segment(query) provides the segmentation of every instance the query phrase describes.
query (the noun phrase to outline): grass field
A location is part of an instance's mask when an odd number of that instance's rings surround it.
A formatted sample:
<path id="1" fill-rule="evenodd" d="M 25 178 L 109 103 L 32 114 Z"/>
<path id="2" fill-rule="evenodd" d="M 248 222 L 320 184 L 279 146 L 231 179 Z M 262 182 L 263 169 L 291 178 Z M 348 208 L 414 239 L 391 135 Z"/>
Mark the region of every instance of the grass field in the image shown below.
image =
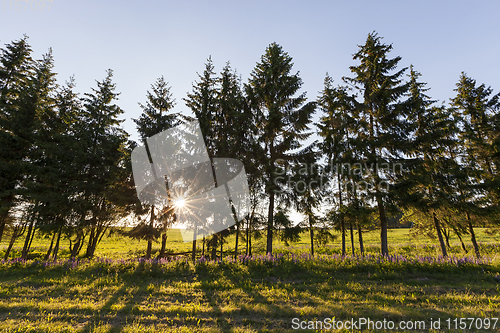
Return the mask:
<path id="1" fill-rule="evenodd" d="M 389 231 L 390 258 L 379 258 L 378 232 L 365 234 L 368 256 L 340 257 L 338 242 L 319 249 L 315 257 L 309 256 L 307 237 L 287 248 L 282 244 L 276 244 L 276 255 L 272 258 L 258 254 L 251 258 L 240 257 L 237 261 L 228 255 L 222 262 L 199 261 L 195 263 L 183 258 L 159 261 L 138 260 L 137 256 L 143 255 L 147 244 L 116 237 L 105 239 L 98 247 L 96 259 L 71 261 L 67 259 L 67 244 L 62 244 L 61 260 L 56 263 L 44 263 L 37 258 L 48 246 L 49 240 L 35 239 L 33 258 L 25 262 L 14 260 L 0 263 L 0 332 L 283 332 L 292 331 L 300 321 L 305 321 L 303 328 L 311 324 L 306 321 L 323 321 L 326 317 L 344 321 L 353 319 L 368 318 L 375 323 L 409 321 L 416 326 L 422 324 L 420 331 L 456 331 L 460 324 L 459 318 L 480 318 L 484 329 L 487 319 L 500 317 L 500 284 L 497 280 L 500 269 L 500 239 L 477 230 L 484 258 L 479 261 L 463 253 L 456 240 L 452 240 L 451 256 L 447 260 L 439 257 L 439 248 L 427 239 L 412 239 L 407 228 Z M 173 251 L 187 251 L 191 244 L 182 242 L 175 230 L 169 234 L 169 248 Z M 490 319 L 488 332 L 500 331 L 500 323 L 493 329 L 494 319 Z M 440 329 L 430 329 L 431 321 L 435 326 L 440 318 Z M 263 249 L 263 241 L 255 243 L 255 249 Z M 230 238 L 225 248 L 232 248 L 233 242 Z M 0 244 L 0 256 L 7 243 Z M 298 331 L 322 331 L 318 328 Z M 370 329 L 362 331 L 391 331 Z"/>
<path id="2" fill-rule="evenodd" d="M 96 256 L 117 259 L 143 257 L 146 251 L 146 242 L 132 239 L 115 233 L 110 237 L 104 237 L 96 250 Z M 433 246 L 436 251 L 429 255 L 439 255 L 440 251 L 437 245 L 437 240 L 431 240 L 423 236 L 413 236 L 410 228 L 388 229 L 388 237 L 390 252 L 400 251 L 401 247 L 408 244 Z M 183 242 L 179 229 L 174 229 L 168 231 L 167 250 L 173 253 L 192 251 L 192 242 Z M 50 243 L 50 239 L 36 236 L 33 241 L 29 258 L 34 259 L 42 258 Z M 363 233 L 364 244 L 368 246 L 367 251 L 379 252 L 380 237 L 379 230 Z M 484 229 L 477 228 L 476 232 L 478 241 L 487 244 L 495 243 L 500 244 L 500 233 L 494 236 L 486 234 Z M 265 253 L 265 238 L 252 241 L 253 253 L 260 254 Z M 291 244 L 294 248 L 309 248 L 310 244 L 308 233 L 303 233 L 299 242 Z M 20 257 L 24 239 L 18 239 L 14 245 L 10 258 Z M 69 257 L 69 240 L 62 238 L 60 248 L 60 258 Z M 327 244 L 327 248 L 340 254 L 340 232 L 336 237 L 336 241 Z M 463 253 L 457 238 L 453 236 L 449 239 L 455 254 Z M 0 258 L 4 257 L 5 250 L 8 245 L 10 235 L 5 235 L 0 245 Z M 235 236 L 231 235 L 224 246 L 224 251 L 234 251 Z M 355 253 L 359 252 L 358 236 L 356 231 L 354 237 Z M 153 243 L 153 256 L 159 252 L 160 243 Z M 240 239 L 239 253 L 245 252 L 245 243 Z M 463 239 L 470 251 L 472 248 L 469 239 L 465 235 Z M 347 252 L 351 253 L 351 244 L 348 233 L 347 238 Z M 275 239 L 274 246 L 279 248 L 285 245 Z M 202 246 L 200 241 L 197 248 L 201 251 Z"/>

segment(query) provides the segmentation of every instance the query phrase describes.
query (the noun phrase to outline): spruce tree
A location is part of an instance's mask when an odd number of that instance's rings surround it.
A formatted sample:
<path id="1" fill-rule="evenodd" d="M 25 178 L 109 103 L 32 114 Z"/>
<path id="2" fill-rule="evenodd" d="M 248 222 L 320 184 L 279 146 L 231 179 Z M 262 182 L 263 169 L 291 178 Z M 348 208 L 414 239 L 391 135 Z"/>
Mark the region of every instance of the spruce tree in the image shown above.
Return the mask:
<path id="1" fill-rule="evenodd" d="M 404 151 L 405 144 L 408 140 L 408 134 L 405 128 L 404 116 L 401 112 L 401 97 L 408 89 L 402 78 L 406 68 L 396 70 L 401 57 L 388 58 L 392 45 L 383 44 L 381 39 L 376 32 L 372 32 L 368 36 L 364 45 L 359 46 L 358 52 L 354 54 L 353 59 L 360 61 L 359 65 L 349 67 L 355 77 L 343 79 L 350 84 L 362 100 L 356 115 L 364 125 L 360 130 L 364 137 L 367 154 L 366 160 L 370 169 L 369 182 L 372 188 L 370 194 L 377 204 L 380 220 L 381 242 L 381 255 L 388 255 L 387 228 L 387 206 L 390 201 L 390 193 L 384 189 L 386 183 L 389 179 L 394 177 L 393 172 L 395 164 L 399 159 Z"/>
<path id="2" fill-rule="evenodd" d="M 51 49 L 49 53 L 45 54 L 41 60 L 36 61 L 32 83 L 28 89 L 35 112 L 35 119 L 34 128 L 31 138 L 32 148 L 25 159 L 29 162 L 23 170 L 24 175 L 20 188 L 20 193 L 25 207 L 30 207 L 29 224 L 22 253 L 22 257 L 26 260 L 31 241 L 34 234 L 34 229 L 37 225 L 47 227 L 44 229 L 60 229 L 60 224 L 71 209 L 68 200 L 71 196 L 66 187 L 58 185 L 66 180 L 64 173 L 69 167 L 67 163 L 63 163 L 59 157 L 68 152 L 60 141 L 62 133 L 66 130 L 61 124 L 57 114 L 55 94 L 57 87 L 53 70 L 53 59 Z"/>
<path id="3" fill-rule="evenodd" d="M 92 257 L 98 244 L 107 230 L 121 215 L 126 213 L 114 200 L 114 185 L 123 181 L 117 177 L 125 175 L 119 170 L 124 168 L 124 158 L 128 135 L 119 125 L 124 121 L 117 118 L 124 112 L 115 102 L 119 94 L 115 92 L 115 85 L 112 81 L 113 70 L 108 70 L 105 79 L 97 83 L 97 89 L 92 88 L 92 93 L 86 93 L 82 101 L 84 105 L 78 116 L 78 123 L 75 127 L 75 134 L 84 150 L 81 154 L 75 157 L 75 161 L 80 167 L 79 189 L 81 194 L 81 206 L 84 218 L 81 223 L 89 229 L 89 238 L 85 257 Z"/>
<path id="4" fill-rule="evenodd" d="M 187 98 L 183 99 L 188 107 L 189 107 L 196 117 L 200 125 L 200 127 L 212 166 L 214 181 L 216 181 L 213 166 L 213 159 L 217 153 L 217 137 L 215 128 L 216 118 L 218 107 L 217 99 L 218 91 L 218 79 L 214 70 L 214 65 L 210 56 L 205 65 L 205 69 L 202 75 L 198 74 L 199 80 L 193 84 L 192 92 L 187 94 Z M 193 238 L 192 259 L 195 260 L 196 252 L 196 238 Z M 219 244 L 216 240 L 212 243 Z M 217 237 L 215 234 L 213 237 Z"/>
<path id="5" fill-rule="evenodd" d="M 179 113 L 173 113 L 172 110 L 175 105 L 175 102 L 170 91 L 171 88 L 162 75 L 151 87 L 151 91 L 147 91 L 147 100 L 145 105 L 138 103 L 143 111 L 139 118 L 134 120 L 143 145 L 144 145 L 148 151 L 147 139 L 161 132 L 179 125 L 184 117 Z M 155 207 L 155 205 L 149 205 L 149 222 L 142 222 L 129 233 L 130 236 L 138 238 L 146 239 L 148 243 L 146 254 L 147 259 L 151 258 L 152 241 L 161 233 L 162 241 L 159 257 L 165 256 L 165 251 L 167 236 L 167 231 L 175 221 L 175 219 L 172 202 L 176 199 L 169 193 L 168 204 L 164 207 Z"/>
<path id="6" fill-rule="evenodd" d="M 302 148 L 302 141 L 308 138 L 311 133 L 307 132 L 315 109 L 315 102 L 306 102 L 305 93 L 297 94 L 303 82 L 298 74 L 292 74 L 292 58 L 277 43 L 272 43 L 267 48 L 265 53 L 252 71 L 248 87 L 249 94 L 252 98 L 252 103 L 255 114 L 258 133 L 257 137 L 263 153 L 258 163 L 263 167 L 261 171 L 265 182 L 265 191 L 268 197 L 267 239 L 266 252 L 272 255 L 272 247 L 276 198 L 287 199 L 284 187 L 279 184 L 275 169 L 278 161 L 284 161 L 285 165 L 279 167 L 286 168 L 287 164 L 300 158 L 301 152 L 291 153 Z"/>
<path id="7" fill-rule="evenodd" d="M 346 254 L 345 222 L 344 213 L 345 194 L 343 190 L 343 186 L 345 174 L 342 167 L 346 161 L 346 157 L 349 137 L 349 126 L 352 122 L 349 119 L 353 106 L 350 100 L 346 89 L 342 87 L 337 88 L 333 86 L 333 80 L 328 74 L 324 81 L 324 88 L 321 94 L 318 98 L 318 105 L 322 113 L 319 123 L 317 124 L 319 136 L 323 138 L 319 146 L 326 160 L 326 165 L 325 172 L 330 176 L 330 180 L 329 184 L 333 191 L 337 190 L 337 197 L 330 197 L 330 201 L 337 202 L 339 227 L 341 232 L 342 255 Z"/>
<path id="8" fill-rule="evenodd" d="M 406 209 L 406 216 L 410 212 L 423 223 L 427 223 L 429 231 L 432 227 L 438 238 L 443 256 L 447 256 L 447 252 L 444 237 L 445 220 L 442 215 L 453 205 L 450 199 L 454 190 L 451 180 L 456 176 L 457 164 L 449 149 L 454 149 L 457 143 L 455 135 L 457 131 L 456 124 L 449 110 L 442 106 L 434 106 L 435 101 L 430 98 L 426 93 L 429 89 L 425 88 L 426 83 L 417 81 L 421 75 L 410 66 L 408 98 L 405 102 L 405 108 L 412 140 L 406 153 L 406 158 L 404 172 L 400 175 L 396 189 L 399 205 Z"/>
<path id="9" fill-rule="evenodd" d="M 461 127 L 459 138 L 462 145 L 462 153 L 457 157 L 461 163 L 463 177 L 457 177 L 457 188 L 460 195 L 457 205 L 467 218 L 467 226 L 475 251 L 476 257 L 480 256 L 479 247 L 477 243 L 472 221 L 476 217 L 486 216 L 491 212 L 497 212 L 499 199 L 497 168 L 494 162 L 495 158 L 495 141 L 497 137 L 495 129 L 498 117 L 497 113 L 500 108 L 500 93 L 492 96 L 493 90 L 483 84 L 477 85 L 475 80 L 462 73 L 456 89 L 457 95 L 452 99 L 451 103 L 455 116 Z"/>
<path id="10" fill-rule="evenodd" d="M 215 135 L 217 139 L 215 143 L 218 157 L 233 158 L 240 160 L 244 165 L 247 176 L 255 170 L 251 161 L 254 150 L 252 127 L 252 114 L 241 88 L 241 81 L 236 71 L 232 69 L 228 61 L 220 73 L 217 97 L 217 111 L 215 119 Z M 235 240 L 235 257 L 237 257 L 240 238 L 240 222 L 235 215 L 236 224 L 234 231 L 236 235 Z"/>
<path id="11" fill-rule="evenodd" d="M 16 199 L 20 182 L 26 165 L 25 160 L 31 146 L 31 136 L 35 122 L 35 109 L 29 94 L 29 89 L 32 84 L 35 63 L 31 56 L 32 51 L 26 36 L 5 46 L 0 57 L 0 242 L 6 225 L 10 218 L 11 211 L 16 204 Z"/>

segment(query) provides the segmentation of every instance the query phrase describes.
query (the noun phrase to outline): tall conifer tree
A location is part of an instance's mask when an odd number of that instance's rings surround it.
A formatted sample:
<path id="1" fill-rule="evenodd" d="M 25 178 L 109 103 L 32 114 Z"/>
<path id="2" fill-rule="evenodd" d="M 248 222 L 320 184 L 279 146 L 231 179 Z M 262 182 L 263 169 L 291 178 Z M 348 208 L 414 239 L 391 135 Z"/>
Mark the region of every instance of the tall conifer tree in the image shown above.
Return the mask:
<path id="1" fill-rule="evenodd" d="M 83 99 L 83 108 L 78 116 L 78 124 L 75 129 L 79 141 L 85 149 L 84 153 L 76 157 L 76 162 L 81 168 L 80 173 L 81 177 L 79 181 L 82 195 L 82 208 L 85 213 L 85 224 L 90 231 L 86 257 L 92 257 L 98 244 L 111 224 L 119 218 L 120 208 L 110 199 L 114 198 L 113 185 L 121 181 L 117 176 L 123 175 L 120 171 L 123 166 L 124 152 L 128 135 L 120 126 L 123 121 L 118 118 L 124 111 L 115 103 L 119 94 L 115 92 L 116 87 L 112 80 L 113 70 L 108 70 L 105 79 L 97 82 L 97 89 L 92 88 L 92 93 L 86 93 Z"/>
<path id="2" fill-rule="evenodd" d="M 406 215 L 412 211 L 419 211 L 414 215 L 418 217 L 423 216 L 428 225 L 434 229 L 438 238 L 443 256 L 447 255 L 443 229 L 445 226 L 442 212 L 448 211 L 453 204 L 450 200 L 453 191 L 451 179 L 456 176 L 457 165 L 453 155 L 449 151 L 454 149 L 457 144 L 456 137 L 457 128 L 450 111 L 443 106 L 432 106 L 436 102 L 425 94 L 429 89 L 425 88 L 426 83 L 417 81 L 421 75 L 410 66 L 408 99 L 405 103 L 405 107 L 408 118 L 412 141 L 406 153 L 405 168 L 403 174 L 399 176 L 397 188 L 400 207 L 407 209 Z"/>
<path id="3" fill-rule="evenodd" d="M 460 196 L 457 205 L 467 218 L 467 226 L 475 251 L 476 257 L 480 256 L 479 247 L 477 243 L 473 226 L 473 218 L 487 214 L 493 208 L 498 207 L 499 182 L 497 168 L 494 162 L 495 150 L 495 140 L 497 136 L 495 131 L 497 115 L 500 105 L 500 93 L 492 96 L 493 90 L 483 84 L 477 85 L 475 80 L 462 73 L 456 89 L 457 95 L 451 102 L 457 120 L 461 128 L 459 138 L 463 145 L 461 156 L 457 156 L 460 160 L 463 177 L 457 177 L 457 186 Z"/>
<path id="4" fill-rule="evenodd" d="M 285 165 L 300 158 L 300 153 L 291 153 L 302 148 L 302 141 L 308 138 L 311 133 L 307 132 L 315 109 L 315 102 L 306 102 L 306 94 L 302 93 L 296 96 L 303 82 L 298 74 L 292 74 L 292 58 L 277 43 L 272 43 L 267 48 L 260 61 L 252 71 L 249 83 L 249 88 L 253 101 L 258 131 L 258 139 L 264 153 L 259 162 L 262 167 L 262 174 L 265 181 L 265 190 L 269 199 L 268 210 L 266 253 L 272 254 L 273 230 L 274 226 L 273 221 L 275 214 L 276 198 L 286 193 L 277 180 L 275 170 L 277 161 L 284 161 Z"/>
<path id="5" fill-rule="evenodd" d="M 402 78 L 406 68 L 396 70 L 401 57 L 388 58 L 392 45 L 383 44 L 381 39 L 376 32 L 372 32 L 368 36 L 364 45 L 359 46 L 358 52 L 354 54 L 353 59 L 361 61 L 359 65 L 350 67 L 354 77 L 350 78 L 344 78 L 359 94 L 362 101 L 357 115 L 365 126 L 361 129 L 364 133 L 367 150 L 367 163 L 371 169 L 370 182 L 373 188 L 371 194 L 377 203 L 380 221 L 381 241 L 381 255 L 388 255 L 387 228 L 387 206 L 390 199 L 389 194 L 381 185 L 393 176 L 394 162 L 398 160 L 408 138 L 403 114 L 401 114 L 401 97 L 407 90 L 407 84 L 403 83 Z"/>
<path id="6" fill-rule="evenodd" d="M 147 100 L 145 105 L 138 103 L 143 111 L 138 119 L 134 119 L 143 145 L 147 148 L 147 139 L 163 131 L 174 127 L 180 124 L 181 120 L 185 117 L 178 113 L 171 112 L 176 103 L 170 91 L 171 88 L 162 75 L 151 87 L 151 91 L 147 91 Z M 175 218 L 172 204 L 162 207 L 157 207 L 150 205 L 149 223 L 140 223 L 129 235 L 146 239 L 148 243 L 146 254 L 147 259 L 151 258 L 152 242 L 158 234 L 155 222 L 159 221 L 162 240 L 160 253 L 160 257 L 164 256 L 167 237 L 167 231 L 174 222 Z M 169 204 L 176 198 L 169 197 Z"/>
<path id="7" fill-rule="evenodd" d="M 34 72 L 35 63 L 31 56 L 31 49 L 26 36 L 21 39 L 8 44 L 2 51 L 0 58 L 0 242 L 5 228 L 8 221 L 11 210 L 15 205 L 18 192 L 17 190 L 23 174 L 25 159 L 31 146 L 31 136 L 35 122 L 36 112 L 29 94 Z"/>

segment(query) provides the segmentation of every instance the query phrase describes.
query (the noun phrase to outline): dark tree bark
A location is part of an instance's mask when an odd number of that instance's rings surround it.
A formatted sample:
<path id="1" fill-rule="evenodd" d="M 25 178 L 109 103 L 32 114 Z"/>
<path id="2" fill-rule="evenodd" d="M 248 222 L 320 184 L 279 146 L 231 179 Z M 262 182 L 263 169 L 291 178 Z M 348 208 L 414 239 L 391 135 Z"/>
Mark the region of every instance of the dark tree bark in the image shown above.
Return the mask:
<path id="1" fill-rule="evenodd" d="M 235 247 L 235 251 L 234 258 L 237 259 L 238 257 L 239 235 L 239 224 L 237 221 L 236 226 L 236 232 Z"/>
<path id="2" fill-rule="evenodd" d="M 438 237 L 442 252 L 443 257 L 447 257 L 447 253 L 446 246 L 444 242 L 440 225 L 439 221 L 435 213 L 433 213 L 433 216 L 434 224 Z"/>
<path id="3" fill-rule="evenodd" d="M 246 218 L 247 222 L 246 233 L 246 250 L 245 254 L 248 255 L 249 255 L 249 238 L 250 232 L 249 234 L 250 223 L 250 219 L 248 215 Z"/>
<path id="4" fill-rule="evenodd" d="M 455 233 L 459 239 L 461 243 L 461 247 L 467 255 L 468 251 L 466 247 L 460 234 L 456 228 L 457 227 L 453 227 L 453 229 Z"/>
<path id="5" fill-rule="evenodd" d="M 152 235 L 149 235 L 147 242 L 147 249 L 145 259 L 151 259 L 152 245 Z M 154 205 L 151 206 L 150 223 L 150 232 L 153 232 L 154 222 L 155 216 L 154 209 Z"/>
<path id="6" fill-rule="evenodd" d="M 378 192 L 377 195 L 377 202 L 379 213 L 380 219 L 381 241 L 381 253 L 384 257 L 389 255 L 388 247 L 387 228 L 387 221 L 384 204 L 380 194 Z M 379 191 L 377 188 L 377 192 Z"/>
<path id="7" fill-rule="evenodd" d="M 71 253 L 70 256 L 71 258 L 75 258 L 79 253 L 84 244 L 85 236 L 84 232 L 81 229 L 77 231 L 77 238 L 75 239 L 75 243 L 71 249 Z"/>
<path id="8" fill-rule="evenodd" d="M 252 234 L 251 229 L 248 235 L 248 255 L 251 256 L 252 254 Z"/>
<path id="9" fill-rule="evenodd" d="M 272 255 L 273 228 L 274 208 L 274 201 L 275 199 L 274 192 L 271 191 L 270 196 L 268 211 L 268 216 L 267 235 L 266 254 Z"/>
<path id="10" fill-rule="evenodd" d="M 362 229 L 360 225 L 358 223 L 358 236 L 359 240 L 360 250 L 361 255 L 364 255 L 364 246 L 363 242 Z"/>
<path id="11" fill-rule="evenodd" d="M 4 258 L 4 260 L 7 260 L 9 256 L 16 239 L 23 235 L 25 231 L 26 227 L 26 226 L 22 225 L 24 226 L 14 226 L 13 228 L 13 232 L 7 249 Z"/>
<path id="12" fill-rule="evenodd" d="M 158 258 L 164 258 L 165 256 L 166 246 L 167 238 L 167 234 L 165 231 L 161 236 L 162 239 L 160 252 L 158 256 Z"/>
<path id="13" fill-rule="evenodd" d="M 480 255 L 480 252 L 478 244 L 476 240 L 474 229 L 471 220 L 470 215 L 471 214 L 467 213 L 468 225 L 468 229 L 471 237 L 471 241 L 473 245 L 476 257 L 478 258 L 482 257 Z"/>
<path id="14" fill-rule="evenodd" d="M 443 233 L 445 240 L 446 245 L 449 250 L 451 250 L 451 246 L 449 242 L 449 231 L 447 230 L 443 230 Z"/>
<path id="15" fill-rule="evenodd" d="M 59 229 L 57 238 L 56 243 L 54 249 L 53 260 L 54 262 L 57 261 L 58 254 L 60 241 L 61 236 L 62 232 L 62 225 Z"/>
<path id="16" fill-rule="evenodd" d="M 344 212 L 340 211 L 340 224 L 342 236 L 342 256 L 346 256 L 346 242 L 345 227 L 345 223 L 343 213 Z M 342 192 L 341 187 L 341 177 L 339 172 L 337 176 L 339 194 L 339 209 L 342 210 L 343 204 Z"/>
<path id="17" fill-rule="evenodd" d="M 352 254 L 354 257 L 355 253 L 354 238 L 353 225 L 352 223 L 348 223 L 350 224 L 350 236 L 351 240 Z"/>
<path id="18" fill-rule="evenodd" d="M 34 225 L 35 221 L 33 218 L 28 227 L 28 230 L 23 247 L 22 254 L 22 258 L 23 260 L 27 260 L 27 258 L 29 250 L 34 234 Z"/>
<path id="19" fill-rule="evenodd" d="M 310 237 L 311 251 L 311 255 L 314 256 L 314 233 L 313 228 L 312 219 L 309 215 L 309 225 Z"/>
<path id="20" fill-rule="evenodd" d="M 93 256 L 92 245 L 93 241 L 95 237 L 95 225 L 92 225 L 92 226 L 90 230 L 89 241 L 88 243 L 86 252 L 85 257 L 89 258 Z M 92 218 L 95 220 L 95 217 Z"/>
<path id="21" fill-rule="evenodd" d="M 104 236 L 106 231 L 107 231 L 107 227 L 101 226 L 93 226 L 91 230 L 91 236 L 89 239 L 89 243 L 87 248 L 86 257 L 89 258 L 93 257 L 97 246 L 100 242 Z"/>
<path id="22" fill-rule="evenodd" d="M 196 228 L 195 228 L 193 236 L 192 251 L 192 258 L 191 258 L 193 262 L 196 260 L 196 242 L 197 232 Z"/>
<path id="23" fill-rule="evenodd" d="M 44 258 L 44 261 L 47 261 L 49 258 L 52 252 L 53 247 L 55 239 L 57 235 L 57 233 L 53 233 L 50 245 L 48 250 Z"/>

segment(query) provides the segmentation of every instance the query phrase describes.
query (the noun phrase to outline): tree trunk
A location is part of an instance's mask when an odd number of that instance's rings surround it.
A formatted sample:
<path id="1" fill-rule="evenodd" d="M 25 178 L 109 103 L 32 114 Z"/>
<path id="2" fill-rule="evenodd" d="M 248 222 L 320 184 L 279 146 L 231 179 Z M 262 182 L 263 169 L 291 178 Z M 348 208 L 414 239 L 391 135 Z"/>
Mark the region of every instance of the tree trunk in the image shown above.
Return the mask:
<path id="1" fill-rule="evenodd" d="M 239 243 L 238 245 L 239 239 L 239 224 L 237 221 L 236 226 L 236 232 L 235 247 L 235 251 L 234 258 L 237 259 L 238 255 L 238 247 Z"/>
<path id="2" fill-rule="evenodd" d="M 355 253 L 354 238 L 353 227 L 352 223 L 348 223 L 350 224 L 350 236 L 351 240 L 352 254 L 354 257 Z"/>
<path id="3" fill-rule="evenodd" d="M 443 230 L 443 233 L 445 240 L 446 245 L 449 250 L 451 250 L 451 247 L 449 241 L 449 231 L 447 230 Z"/>
<path id="4" fill-rule="evenodd" d="M 152 235 L 148 235 L 147 248 L 145 259 L 151 259 L 152 245 Z M 153 233 L 154 221 L 155 217 L 154 210 L 154 205 L 151 205 L 150 224 L 150 232 Z"/>
<path id="5" fill-rule="evenodd" d="M 248 236 L 248 255 L 251 256 L 252 254 L 252 234 L 251 229 Z"/>
<path id="6" fill-rule="evenodd" d="M 341 180 L 340 173 L 338 173 L 337 176 L 339 194 L 339 203 L 340 219 L 342 238 L 342 256 L 346 256 L 346 244 L 345 227 L 345 223 L 343 214 L 342 210 L 343 206 L 342 198 L 341 185 Z"/>
<path id="7" fill-rule="evenodd" d="M 458 234 L 457 235 L 461 243 L 461 246 L 465 253 L 468 254 L 468 251 L 463 241 L 462 237 Z"/>
<path id="8" fill-rule="evenodd" d="M 453 229 L 455 233 L 459 239 L 461 243 L 461 246 L 465 253 L 466 253 L 467 255 L 468 251 L 466 247 L 460 234 L 455 227 Z"/>
<path id="9" fill-rule="evenodd" d="M 89 237 L 89 240 L 86 252 L 85 257 L 89 258 L 93 256 L 92 246 L 95 236 L 95 225 L 92 225 Z"/>
<path id="10" fill-rule="evenodd" d="M 389 255 L 388 247 L 387 228 L 387 220 L 385 212 L 385 209 L 381 195 L 378 188 L 377 189 L 377 202 L 379 213 L 380 219 L 381 241 L 381 253 L 384 257 Z"/>
<path id="11" fill-rule="evenodd" d="M 249 233 L 250 223 L 250 219 L 248 215 L 246 218 L 247 222 L 246 233 L 246 250 L 245 254 L 248 255 L 249 255 Z"/>
<path id="12" fill-rule="evenodd" d="M 341 217 L 341 227 L 342 239 L 341 237 L 342 245 L 342 256 L 345 256 L 346 254 L 346 238 L 345 227 L 345 223 L 343 219 L 343 217 Z"/>
<path id="13" fill-rule="evenodd" d="M 22 254 L 22 258 L 23 260 L 27 260 L 27 257 L 31 243 L 34 233 L 33 228 L 35 222 L 33 218 L 29 225 L 28 230 L 23 247 Z"/>
<path id="14" fill-rule="evenodd" d="M 33 230 L 31 238 L 28 245 L 28 253 L 31 248 L 32 243 L 36 233 L 36 227 L 34 227 L 34 230 Z"/>
<path id="15" fill-rule="evenodd" d="M 469 213 L 467 211 L 468 226 L 469 232 L 471 236 L 471 240 L 473 245 L 476 257 L 479 258 L 481 257 L 479 247 L 476 240 L 475 234 L 471 220 Z"/>
<path id="16" fill-rule="evenodd" d="M 50 245 L 48 250 L 44 258 L 44 261 L 47 261 L 49 258 L 52 252 L 53 247 L 55 238 L 57 234 L 58 233 L 54 233 L 52 237 Z"/>
<path id="17" fill-rule="evenodd" d="M 98 244 L 102 239 L 105 234 L 106 228 L 99 227 L 95 227 L 93 231 L 94 231 L 93 239 L 89 239 L 89 245 L 87 249 L 87 253 L 86 256 L 90 258 L 94 256 L 95 255 L 95 251 Z"/>
<path id="18" fill-rule="evenodd" d="M 151 259 L 152 245 L 152 240 L 149 239 L 147 243 L 147 250 L 146 252 L 145 259 Z"/>
<path id="19" fill-rule="evenodd" d="M 443 238 L 441 230 L 439 221 L 435 213 L 433 213 L 433 216 L 434 224 L 438 237 L 442 252 L 443 257 L 447 257 L 447 252 L 445 244 Z"/>
<path id="20" fill-rule="evenodd" d="M 13 228 L 13 232 L 7 249 L 4 258 L 4 260 L 8 260 L 11 250 L 14 244 L 16 239 L 21 235 L 21 231 L 20 233 L 21 228 L 20 226 L 16 226 Z"/>
<path id="21" fill-rule="evenodd" d="M 8 258 L 10 254 L 12 247 L 14 243 L 15 239 L 16 238 L 14 232 L 11 237 L 11 239 L 7 248 L 6 252 L 4 256 L 4 260 L 8 260 Z"/>
<path id="22" fill-rule="evenodd" d="M 60 241 L 62 230 L 62 225 L 59 229 L 57 239 L 54 250 L 53 259 L 54 262 L 57 261 L 58 254 Z"/>
<path id="23" fill-rule="evenodd" d="M 80 241 L 80 245 L 76 251 L 76 255 L 74 256 L 79 255 L 80 252 L 84 245 L 84 241 L 86 237 L 86 235 L 84 235 L 81 242 Z"/>
<path id="24" fill-rule="evenodd" d="M 311 251 L 311 255 L 314 256 L 314 235 L 313 230 L 312 219 L 310 215 L 309 217 L 309 225 L 310 235 Z"/>
<path id="25" fill-rule="evenodd" d="M 158 258 L 163 258 L 165 257 L 166 245 L 167 237 L 167 233 L 165 232 L 166 233 L 162 233 L 162 240 L 160 252 Z"/>
<path id="26" fill-rule="evenodd" d="M 202 257 L 205 257 L 205 244 L 206 240 L 204 235 L 202 242 Z"/>
<path id="27" fill-rule="evenodd" d="M 360 225 L 358 223 L 358 236 L 359 240 L 360 250 L 361 255 L 364 255 L 364 247 L 362 233 L 362 229 Z"/>
<path id="28" fill-rule="evenodd" d="M 82 231 L 81 229 L 77 231 L 77 238 L 75 239 L 75 243 L 71 251 L 70 257 L 73 258 L 75 258 L 79 253 L 79 252 L 83 245 L 85 236 L 84 237 L 83 230 Z"/>
<path id="29" fill-rule="evenodd" d="M 97 245 L 100 241 L 104 235 L 103 229 L 102 231 L 100 227 L 96 227 L 96 229 L 94 237 L 91 244 L 90 251 L 90 257 L 93 257 L 95 254 L 95 252 Z"/>
<path id="30" fill-rule="evenodd" d="M 196 239 L 194 239 L 192 245 L 192 261 L 195 261 L 196 259 Z"/>
<path id="31" fill-rule="evenodd" d="M 192 261 L 194 262 L 196 259 L 196 242 L 197 232 L 196 227 L 193 234 L 192 255 Z"/>
<path id="32" fill-rule="evenodd" d="M 270 196 L 268 211 L 268 216 L 267 235 L 267 239 L 266 254 L 267 254 L 271 255 L 272 253 L 273 230 L 274 207 L 274 192 L 271 191 Z"/>
<path id="33" fill-rule="evenodd" d="M 108 227 L 104 227 L 100 232 L 100 238 L 99 236 L 94 247 L 94 252 L 96 248 L 96 247 L 101 241 L 105 234 L 108 229 Z"/>

